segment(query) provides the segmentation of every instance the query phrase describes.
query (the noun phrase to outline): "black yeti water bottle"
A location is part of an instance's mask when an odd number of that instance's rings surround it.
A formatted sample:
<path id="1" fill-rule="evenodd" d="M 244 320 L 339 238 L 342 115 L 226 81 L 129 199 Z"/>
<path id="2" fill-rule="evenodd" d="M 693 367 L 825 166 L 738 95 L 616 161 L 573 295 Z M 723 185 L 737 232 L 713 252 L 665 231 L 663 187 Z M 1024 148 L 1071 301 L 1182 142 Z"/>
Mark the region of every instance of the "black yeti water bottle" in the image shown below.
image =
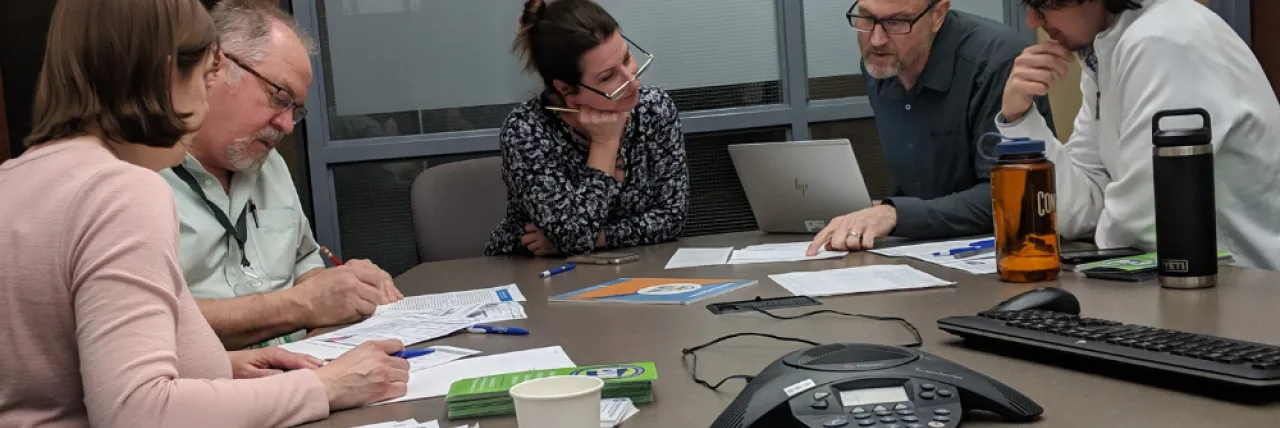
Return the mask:
<path id="1" fill-rule="evenodd" d="M 1153 168 L 1159 282 L 1163 287 L 1181 289 L 1215 287 L 1218 270 L 1217 256 L 1214 163 L 1210 117 L 1206 110 L 1198 108 L 1159 111 L 1152 118 Z M 1162 130 L 1160 123 L 1162 119 L 1183 116 L 1200 116 L 1204 124 L 1198 129 Z"/>

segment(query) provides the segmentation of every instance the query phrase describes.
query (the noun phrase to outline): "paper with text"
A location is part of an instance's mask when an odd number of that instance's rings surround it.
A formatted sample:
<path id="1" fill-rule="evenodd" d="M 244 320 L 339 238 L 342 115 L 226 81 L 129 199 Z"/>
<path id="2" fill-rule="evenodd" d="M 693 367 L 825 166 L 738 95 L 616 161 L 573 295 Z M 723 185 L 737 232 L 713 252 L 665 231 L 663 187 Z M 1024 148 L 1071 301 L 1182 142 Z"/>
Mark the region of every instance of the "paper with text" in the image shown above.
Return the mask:
<path id="1" fill-rule="evenodd" d="M 997 268 L 995 254 L 993 253 L 958 259 L 950 255 L 932 255 L 937 252 L 945 253 L 951 249 L 965 247 L 974 242 L 989 238 L 970 238 L 958 240 L 947 241 L 869 250 L 872 253 L 888 257 L 906 257 L 955 269 L 978 275 L 993 274 L 997 272 Z"/>
<path id="2" fill-rule="evenodd" d="M 428 316 L 420 316 L 410 313 L 397 316 L 384 316 L 372 318 L 348 327 L 309 338 L 302 341 L 281 345 L 284 349 L 294 352 L 306 354 L 318 358 L 331 360 L 367 341 L 394 339 L 399 340 L 406 346 L 445 336 L 474 324 L 458 320 L 442 320 Z"/>
<path id="3" fill-rule="evenodd" d="M 435 346 L 430 348 L 436 352 L 422 356 L 408 359 L 410 366 L 409 372 L 411 373 L 420 371 L 446 364 L 453 361 L 473 355 L 481 353 L 481 351 L 448 346 Z"/>
<path id="4" fill-rule="evenodd" d="M 770 275 L 771 279 L 795 295 L 801 295 L 815 297 L 876 292 L 931 288 L 949 286 L 954 284 L 905 265 L 874 265 L 868 266 L 808 272 L 798 272 Z"/>
<path id="5" fill-rule="evenodd" d="M 722 265 L 727 262 L 733 251 L 733 247 L 726 247 L 722 248 L 679 248 L 669 260 L 664 269 L 672 269 L 718 265 Z"/>
<path id="6" fill-rule="evenodd" d="M 639 412 L 633 403 L 630 398 L 612 398 L 601 400 L 601 428 L 612 428 L 622 423 Z"/>
<path id="7" fill-rule="evenodd" d="M 499 303 L 484 303 L 455 307 L 432 309 L 419 311 L 391 310 L 376 314 L 373 318 L 392 317 L 410 314 L 422 318 L 428 318 L 443 322 L 455 321 L 462 322 L 468 322 L 472 324 L 500 322 L 528 318 L 522 304 L 518 302 L 503 302 Z"/>
<path id="8" fill-rule="evenodd" d="M 747 264 L 804 261 L 840 258 L 844 257 L 849 253 L 845 251 L 820 251 L 816 256 L 805 256 L 810 242 L 794 242 L 792 243 L 765 244 L 749 246 L 742 249 L 733 251 L 728 264 Z"/>
<path id="9" fill-rule="evenodd" d="M 387 305 L 382 305 L 377 307 L 375 314 L 392 311 L 418 312 L 436 309 L 448 308 L 490 303 L 513 302 L 524 302 L 526 298 L 515 284 L 509 284 L 503 286 L 473 290 L 407 297 L 401 301 Z"/>
<path id="10" fill-rule="evenodd" d="M 395 422 L 387 422 L 368 425 L 364 425 L 354 428 L 440 428 L 438 421 L 434 420 L 426 422 L 419 422 L 413 419 Z M 474 425 L 461 425 L 453 428 L 479 428 L 479 422 Z"/>
<path id="11" fill-rule="evenodd" d="M 457 360 L 444 365 L 410 373 L 407 394 L 401 397 L 370 405 L 375 405 L 445 396 L 453 383 L 458 380 L 501 374 L 533 370 L 541 370 L 572 367 L 577 367 L 560 346 L 554 346 Z"/>

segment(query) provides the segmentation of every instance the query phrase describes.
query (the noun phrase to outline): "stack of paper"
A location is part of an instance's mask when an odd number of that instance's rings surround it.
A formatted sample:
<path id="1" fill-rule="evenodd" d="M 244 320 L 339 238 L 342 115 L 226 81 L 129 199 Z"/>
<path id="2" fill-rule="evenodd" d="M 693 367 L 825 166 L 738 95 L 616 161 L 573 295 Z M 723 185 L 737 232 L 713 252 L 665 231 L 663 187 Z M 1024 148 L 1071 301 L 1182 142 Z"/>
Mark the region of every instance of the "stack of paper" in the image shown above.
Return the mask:
<path id="1" fill-rule="evenodd" d="M 981 239 L 968 239 L 922 244 L 870 250 L 872 253 L 888 257 L 907 257 L 979 275 L 997 273 L 997 268 L 995 254 L 991 253 L 967 258 L 957 258 L 946 253 L 952 249 L 965 247 Z M 939 256 L 934 253 L 941 253 Z"/>
<path id="2" fill-rule="evenodd" d="M 408 359 L 410 366 L 409 371 L 412 377 L 413 373 L 444 364 L 463 358 L 480 353 L 480 351 L 462 348 L 447 346 L 435 346 L 430 348 L 435 351 L 430 354 L 418 357 Z"/>
<path id="3" fill-rule="evenodd" d="M 601 428 L 613 428 L 625 421 L 639 412 L 639 410 L 629 398 L 616 398 L 614 399 L 603 399 L 601 403 Z"/>
<path id="4" fill-rule="evenodd" d="M 395 422 L 389 422 L 374 424 L 360 426 L 355 428 L 440 428 L 438 421 L 434 420 L 427 422 L 419 422 L 413 419 Z M 462 425 L 454 428 L 479 428 L 479 423 L 472 425 Z"/>
<path id="5" fill-rule="evenodd" d="M 397 339 L 407 346 L 441 337 L 478 323 L 488 323 L 527 318 L 520 301 L 526 300 L 514 284 L 496 288 L 410 297 L 396 303 L 379 307 L 372 318 L 351 326 L 296 342 L 282 345 L 284 349 L 324 359 L 334 359 L 364 342 L 376 340 Z"/>
<path id="6" fill-rule="evenodd" d="M 575 375 L 599 377 L 605 381 L 602 393 L 602 398 L 626 398 L 635 404 L 645 404 L 653 401 L 652 382 L 658 378 L 654 362 L 642 362 L 613 365 L 572 367 L 549 370 L 532 370 L 465 379 L 454 382 L 448 391 L 446 402 L 450 419 L 514 414 L 514 405 L 509 393 L 510 388 L 522 382 L 545 377 Z"/>
<path id="7" fill-rule="evenodd" d="M 418 312 L 436 309 L 461 307 L 480 304 L 510 302 L 522 302 L 526 299 L 514 283 L 502 286 L 484 289 L 424 295 L 408 297 L 398 302 L 388 305 L 379 306 L 376 310 L 375 314 L 391 311 L 399 311 Z"/>
<path id="8" fill-rule="evenodd" d="M 850 268 L 808 272 L 798 272 L 770 275 L 771 279 L 794 294 L 814 297 L 861 293 L 942 287 L 954 284 L 905 265 L 875 265 Z"/>
<path id="9" fill-rule="evenodd" d="M 576 366 L 560 346 L 556 346 L 461 359 L 447 364 L 411 372 L 406 395 L 394 399 L 372 404 L 376 405 L 444 396 L 450 391 L 450 386 L 456 382 L 464 379 L 498 375 L 515 371 L 544 370 Z"/>
<path id="10" fill-rule="evenodd" d="M 733 252 L 728 264 L 747 264 L 802 261 L 840 258 L 846 256 L 849 252 L 843 251 L 820 251 L 816 256 L 806 256 L 806 252 L 811 242 L 795 242 L 794 243 L 766 244 L 750 246 Z"/>
<path id="11" fill-rule="evenodd" d="M 717 265 L 722 265 L 726 263 L 733 251 L 733 247 L 725 247 L 723 248 L 679 248 L 676 252 L 670 259 L 664 269 L 671 269 Z"/>

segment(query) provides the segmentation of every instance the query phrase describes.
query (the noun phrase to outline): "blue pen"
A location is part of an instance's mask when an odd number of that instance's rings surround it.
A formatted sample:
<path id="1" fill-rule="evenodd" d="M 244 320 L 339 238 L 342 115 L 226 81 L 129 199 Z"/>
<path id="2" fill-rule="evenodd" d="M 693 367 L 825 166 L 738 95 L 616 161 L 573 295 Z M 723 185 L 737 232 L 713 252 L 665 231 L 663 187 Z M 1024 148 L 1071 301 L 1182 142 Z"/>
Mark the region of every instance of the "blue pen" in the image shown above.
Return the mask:
<path id="1" fill-rule="evenodd" d="M 531 332 L 525 329 L 514 327 L 508 327 L 484 325 L 478 324 L 466 329 L 469 333 L 482 334 L 492 334 L 515 335 L 527 335 Z"/>
<path id="2" fill-rule="evenodd" d="M 994 248 L 995 244 L 995 239 L 988 239 L 986 240 L 976 241 L 969 244 L 969 247 L 978 248 L 976 249 Z"/>
<path id="3" fill-rule="evenodd" d="M 574 269 L 577 265 L 570 263 L 563 266 L 557 267 L 541 272 L 540 277 L 545 278 L 570 270 Z"/>
<path id="4" fill-rule="evenodd" d="M 435 352 L 435 350 L 430 348 L 421 349 L 404 350 L 391 355 L 393 356 L 405 359 L 410 359 L 423 356 L 428 355 Z"/>
<path id="5" fill-rule="evenodd" d="M 958 254 L 987 249 L 995 247 L 995 242 L 993 238 L 988 240 L 976 241 L 971 243 L 967 246 L 933 253 L 934 256 L 953 256 Z"/>

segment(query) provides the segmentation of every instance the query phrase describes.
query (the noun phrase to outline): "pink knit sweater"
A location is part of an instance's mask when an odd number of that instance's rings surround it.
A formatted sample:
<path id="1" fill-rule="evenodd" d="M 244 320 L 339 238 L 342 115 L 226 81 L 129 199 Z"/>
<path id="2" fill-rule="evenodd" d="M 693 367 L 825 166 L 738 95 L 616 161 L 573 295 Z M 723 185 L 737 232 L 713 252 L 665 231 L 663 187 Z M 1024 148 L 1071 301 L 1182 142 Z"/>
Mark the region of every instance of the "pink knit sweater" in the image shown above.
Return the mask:
<path id="1" fill-rule="evenodd" d="M 197 307 L 184 282 L 177 252 L 178 223 L 171 189 L 157 173 L 119 160 L 94 138 L 77 138 L 32 151 L 0 165 L 0 427 L 258 427 L 293 425 L 326 417 L 329 410 L 325 388 L 313 371 L 301 370 L 259 379 L 234 381 L 226 352 Z"/>

